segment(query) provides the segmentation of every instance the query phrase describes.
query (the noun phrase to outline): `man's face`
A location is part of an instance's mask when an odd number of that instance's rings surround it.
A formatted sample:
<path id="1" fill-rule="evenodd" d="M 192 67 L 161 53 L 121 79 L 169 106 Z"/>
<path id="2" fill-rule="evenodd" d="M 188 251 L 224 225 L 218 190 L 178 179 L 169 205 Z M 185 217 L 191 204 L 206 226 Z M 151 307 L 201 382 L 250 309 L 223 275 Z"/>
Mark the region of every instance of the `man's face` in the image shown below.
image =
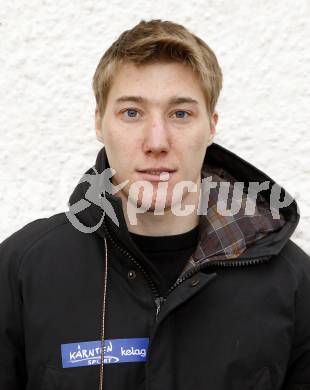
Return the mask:
<path id="1" fill-rule="evenodd" d="M 190 68 L 177 62 L 169 63 L 160 62 L 139 66 L 129 63 L 122 66 L 116 76 L 109 92 L 105 113 L 102 118 L 96 111 L 96 135 L 98 140 L 104 143 L 110 167 L 116 170 L 111 182 L 116 185 L 128 180 L 128 184 L 116 195 L 127 201 L 127 199 L 139 207 L 143 198 L 145 204 L 150 204 L 149 211 L 154 210 L 159 183 L 159 176 L 140 172 L 149 169 L 155 169 L 163 167 L 173 171 L 169 173 L 168 188 L 166 194 L 157 197 L 158 204 L 164 204 L 164 210 L 171 208 L 173 199 L 172 195 L 175 184 L 182 181 L 190 181 L 198 184 L 198 190 L 201 179 L 200 173 L 207 146 L 212 143 L 218 118 L 215 112 L 210 119 L 207 112 L 204 95 L 200 85 L 200 81 Z M 130 185 L 139 180 L 147 180 L 151 185 L 152 191 L 146 190 L 139 193 L 138 201 L 129 195 Z M 199 197 L 199 192 L 195 194 L 185 189 L 174 199 L 174 203 L 181 200 L 192 200 Z M 184 102 L 180 98 L 186 98 Z"/>

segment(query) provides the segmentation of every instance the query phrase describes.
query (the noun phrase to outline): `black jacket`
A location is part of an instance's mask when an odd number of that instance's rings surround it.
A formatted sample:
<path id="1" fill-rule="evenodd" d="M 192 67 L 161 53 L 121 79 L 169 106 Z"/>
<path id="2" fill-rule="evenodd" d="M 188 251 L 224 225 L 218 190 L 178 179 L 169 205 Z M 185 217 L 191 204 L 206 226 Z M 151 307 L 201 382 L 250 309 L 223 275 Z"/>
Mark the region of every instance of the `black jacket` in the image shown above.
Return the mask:
<path id="1" fill-rule="evenodd" d="M 0 390 L 7 390 L 95 390 L 101 387 L 106 390 L 137 389 L 150 390 L 259 390 L 310 389 L 310 262 L 308 256 L 289 239 L 298 224 L 299 214 L 295 200 L 281 210 L 281 219 L 272 219 L 270 211 L 270 188 L 261 192 L 255 216 L 220 217 L 214 207 L 209 208 L 210 214 L 200 216 L 200 240 L 197 249 L 166 297 L 160 297 L 157 288 L 160 278 L 158 272 L 132 241 L 125 222 L 119 198 L 104 189 L 101 198 L 93 196 L 99 188 L 90 180 L 109 166 L 104 148 L 97 155 L 96 165 L 88 170 L 70 197 L 69 207 L 79 206 L 81 211 L 74 213 L 81 226 L 98 227 L 89 234 L 73 226 L 68 212 L 32 221 L 0 244 Z M 219 145 L 213 144 L 208 148 L 203 167 L 203 177 L 210 175 L 219 182 L 226 180 L 231 182 L 270 181 L 270 187 L 276 183 L 259 170 Z M 100 200 L 113 206 L 104 215 Z M 93 186 L 92 202 L 87 202 L 87 191 Z M 118 219 L 119 226 L 113 222 L 113 210 Z M 211 204 L 218 192 L 210 194 Z M 99 365 L 104 351 L 104 364 Z M 101 348 L 103 337 L 105 349 Z"/>

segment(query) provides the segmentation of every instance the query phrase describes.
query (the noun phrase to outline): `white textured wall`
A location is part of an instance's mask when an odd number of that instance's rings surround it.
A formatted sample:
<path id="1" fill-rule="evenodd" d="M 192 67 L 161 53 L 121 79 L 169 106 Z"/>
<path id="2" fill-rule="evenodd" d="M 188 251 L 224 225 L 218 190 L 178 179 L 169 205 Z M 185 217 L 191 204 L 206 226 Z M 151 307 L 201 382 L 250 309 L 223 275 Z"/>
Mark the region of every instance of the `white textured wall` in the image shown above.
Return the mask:
<path id="1" fill-rule="evenodd" d="M 95 100 L 91 88 L 91 80 L 97 64 L 102 54 L 124 29 L 130 28 L 142 19 L 158 18 L 172 20 L 183 24 L 206 41 L 216 53 L 224 74 L 224 88 L 217 108 L 220 116 L 216 141 L 236 152 L 280 183 L 298 200 L 301 211 L 301 221 L 293 239 L 310 254 L 310 128 L 310 91 L 310 0 L 259 1 L 242 0 L 150 1 L 119 1 L 81 0 L 77 1 L 39 0 L 15 1 L 1 0 L 0 17 L 0 241 L 30 221 L 66 210 L 68 198 L 80 177 L 94 162 L 101 145 L 95 138 L 93 113 Z"/>

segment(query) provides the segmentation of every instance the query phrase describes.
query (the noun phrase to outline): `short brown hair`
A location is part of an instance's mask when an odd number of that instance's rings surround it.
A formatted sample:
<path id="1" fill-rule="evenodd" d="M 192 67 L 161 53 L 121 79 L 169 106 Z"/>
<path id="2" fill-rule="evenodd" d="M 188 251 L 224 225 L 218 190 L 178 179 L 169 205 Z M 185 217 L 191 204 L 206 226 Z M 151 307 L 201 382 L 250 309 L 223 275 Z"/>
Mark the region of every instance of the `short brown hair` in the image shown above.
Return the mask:
<path id="1" fill-rule="evenodd" d="M 154 19 L 149 21 L 142 20 L 135 26 L 129 30 L 124 31 L 119 37 L 106 51 L 102 57 L 96 69 L 93 79 L 92 85 L 96 100 L 96 107 L 101 115 L 104 113 L 108 94 L 115 76 L 120 65 L 127 63 L 133 63 L 137 65 L 153 63 L 157 61 L 180 62 L 185 65 L 189 65 L 193 71 L 197 74 L 201 81 L 206 100 L 206 106 L 209 114 L 213 114 L 222 86 L 222 72 L 214 53 L 204 41 L 179 24 L 169 21 L 163 21 L 159 19 Z"/>

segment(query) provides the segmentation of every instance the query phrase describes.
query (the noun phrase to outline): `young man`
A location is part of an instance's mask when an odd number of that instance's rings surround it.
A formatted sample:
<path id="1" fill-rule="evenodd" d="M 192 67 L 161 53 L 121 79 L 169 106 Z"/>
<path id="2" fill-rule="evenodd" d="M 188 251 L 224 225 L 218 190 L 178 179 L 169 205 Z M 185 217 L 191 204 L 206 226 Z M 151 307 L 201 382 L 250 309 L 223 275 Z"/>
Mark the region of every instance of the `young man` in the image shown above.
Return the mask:
<path id="1" fill-rule="evenodd" d="M 266 175 L 236 155 L 213 142 L 218 116 L 215 108 L 222 85 L 222 74 L 214 53 L 204 42 L 180 25 L 166 21 L 144 21 L 122 34 L 104 54 L 95 72 L 93 83 L 96 100 L 95 124 L 97 137 L 104 145 L 98 155 L 94 166 L 86 171 L 69 200 L 70 211 L 33 221 L 5 240 L 0 247 L 0 388 L 7 390 L 124 389 L 171 390 L 310 389 L 310 259 L 290 238 L 299 220 L 297 203 Z"/>

